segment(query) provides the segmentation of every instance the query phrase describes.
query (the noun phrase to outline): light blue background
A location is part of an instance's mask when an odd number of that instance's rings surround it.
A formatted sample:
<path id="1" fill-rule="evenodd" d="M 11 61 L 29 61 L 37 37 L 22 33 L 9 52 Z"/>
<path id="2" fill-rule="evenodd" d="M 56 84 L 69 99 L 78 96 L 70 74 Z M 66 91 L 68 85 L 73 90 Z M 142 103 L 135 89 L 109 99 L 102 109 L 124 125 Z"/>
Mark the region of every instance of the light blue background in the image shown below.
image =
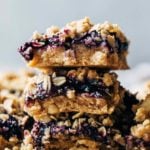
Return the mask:
<path id="1" fill-rule="evenodd" d="M 114 23 L 118 23 L 131 41 L 130 50 L 130 54 L 128 58 L 131 67 L 142 62 L 150 62 L 150 6 L 150 1 L 146 0 L 84 0 L 0 0 L 0 53 L 0 67 L 4 69 L 6 67 L 11 69 L 17 67 L 26 66 L 22 58 L 17 52 L 17 48 L 31 36 L 33 31 L 37 30 L 44 33 L 46 28 L 52 25 L 56 25 L 60 26 L 60 27 L 73 20 L 80 19 L 85 16 L 89 16 L 94 23 L 101 23 L 107 20 Z"/>

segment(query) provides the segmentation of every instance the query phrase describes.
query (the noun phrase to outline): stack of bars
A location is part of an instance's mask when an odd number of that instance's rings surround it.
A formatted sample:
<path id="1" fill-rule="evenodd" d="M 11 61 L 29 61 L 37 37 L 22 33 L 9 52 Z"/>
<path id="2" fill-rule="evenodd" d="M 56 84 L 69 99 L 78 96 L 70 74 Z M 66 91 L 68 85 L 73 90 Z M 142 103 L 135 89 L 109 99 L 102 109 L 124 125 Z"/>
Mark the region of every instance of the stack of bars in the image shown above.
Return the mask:
<path id="1" fill-rule="evenodd" d="M 62 29 L 54 26 L 48 29 L 44 35 L 37 32 L 33 33 L 32 40 L 20 47 L 19 51 L 26 60 L 29 66 L 35 67 L 40 69 L 41 73 L 30 80 L 25 90 L 24 95 L 25 101 L 24 110 L 35 119 L 35 123 L 32 128 L 31 133 L 27 133 L 24 140 L 25 146 L 31 146 L 31 149 L 35 148 L 40 149 L 66 149 L 64 150 L 88 149 L 92 150 L 103 149 L 130 149 L 137 147 L 136 140 L 130 137 L 130 128 L 134 123 L 134 115 L 132 111 L 132 105 L 138 103 L 133 95 L 132 95 L 122 87 L 117 79 L 117 74 L 110 70 L 128 69 L 126 58 L 128 51 L 129 42 L 119 27 L 115 24 L 106 23 L 93 25 L 89 19 L 90 18 L 84 18 L 83 20 L 75 21 L 68 24 Z M 128 141 L 135 144 L 127 144 Z M 144 144 L 144 142 L 140 140 L 145 148 Z"/>
<path id="2" fill-rule="evenodd" d="M 150 116 L 148 115 L 150 111 L 147 108 L 144 113 L 143 109 L 147 104 L 138 101 L 135 96 L 121 86 L 116 74 L 111 70 L 128 69 L 126 58 L 128 51 L 129 42 L 119 27 L 115 24 L 107 23 L 93 25 L 88 17 L 84 19 L 67 24 L 64 28 L 60 29 L 54 26 L 50 28 L 43 34 L 36 32 L 33 35 L 31 41 L 27 42 L 22 46 L 19 49 L 20 54 L 24 57 L 28 64 L 28 65 L 39 69 L 41 72 L 33 77 L 27 82 L 25 82 L 26 86 L 23 97 L 24 101 L 22 106 L 24 110 L 23 113 L 27 116 L 23 128 L 20 129 L 21 135 L 18 139 L 18 147 L 22 150 L 84 150 L 145 150 L 150 148 Z M 16 137 L 15 130 L 6 132 L 0 130 L 1 137 L 6 141 L 11 137 L 15 137 Z M 9 133 L 10 137 L 5 139 L 4 133 Z M 145 114 L 145 118 L 141 119 L 140 120 L 141 114 Z M 0 126 L 6 127 L 4 123 L 1 125 L 1 119 L 0 122 Z M 6 117 L 3 122 L 9 122 Z M 31 121 L 26 121 L 30 119 Z"/>

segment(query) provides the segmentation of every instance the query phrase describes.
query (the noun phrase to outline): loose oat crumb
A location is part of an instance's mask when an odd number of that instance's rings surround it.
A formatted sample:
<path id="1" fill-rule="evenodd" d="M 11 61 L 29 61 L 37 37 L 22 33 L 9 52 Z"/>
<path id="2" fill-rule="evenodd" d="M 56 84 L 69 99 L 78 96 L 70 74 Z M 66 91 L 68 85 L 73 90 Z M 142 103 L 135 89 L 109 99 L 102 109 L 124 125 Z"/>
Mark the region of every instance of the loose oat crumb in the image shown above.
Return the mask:
<path id="1" fill-rule="evenodd" d="M 72 22 L 67 24 L 66 27 L 70 27 L 74 28 L 77 34 L 81 34 L 88 31 L 88 29 L 89 31 L 92 26 L 92 24 L 89 18 L 87 17 L 85 17 L 85 18 L 78 21 L 74 21 Z"/>
<path id="2" fill-rule="evenodd" d="M 106 117 L 108 118 L 104 118 L 102 123 L 104 124 L 102 125 L 109 126 L 113 126 L 113 121 L 109 118 L 111 117 Z"/>
<path id="3" fill-rule="evenodd" d="M 32 36 L 32 39 L 37 40 L 42 38 L 42 34 L 38 33 L 40 32 L 35 31 Z"/>
<path id="4" fill-rule="evenodd" d="M 107 85 L 105 86 L 110 86 L 114 83 L 113 82 L 111 75 L 109 73 L 105 73 L 104 75 L 103 82 Z"/>
<path id="5" fill-rule="evenodd" d="M 140 124 L 136 124 L 138 125 L 132 127 L 131 130 L 132 135 L 138 138 L 142 138 L 146 141 L 150 141 L 150 119 L 146 119 L 145 121 L 144 119 L 144 122 Z"/>
<path id="6" fill-rule="evenodd" d="M 97 73 L 96 70 L 89 70 L 87 76 L 87 78 L 92 79 L 98 79 L 99 78 Z"/>
<path id="7" fill-rule="evenodd" d="M 141 104 L 136 107 L 138 107 L 136 113 L 135 120 L 138 122 L 144 121 L 146 119 L 150 118 L 150 94 L 146 96 L 145 100 L 144 100 L 140 103 Z"/>
<path id="8" fill-rule="evenodd" d="M 77 71 L 77 79 L 81 81 L 83 81 L 85 76 L 86 76 L 87 72 L 87 69 L 80 69 L 80 67 Z"/>
<path id="9" fill-rule="evenodd" d="M 71 117 L 73 118 L 71 119 L 74 119 L 78 118 L 84 114 L 81 112 L 77 113 Z"/>
<path id="10" fill-rule="evenodd" d="M 76 29 L 74 27 L 68 26 L 66 27 L 65 27 L 61 29 L 59 37 L 61 41 L 65 41 L 65 39 L 71 37 L 69 38 L 74 38 L 76 34 Z"/>
<path id="11" fill-rule="evenodd" d="M 56 26 L 52 26 L 46 30 L 46 34 L 49 38 L 50 37 L 59 32 L 60 29 Z"/>
<path id="12" fill-rule="evenodd" d="M 125 146 L 125 141 L 123 137 L 119 134 L 116 134 L 114 137 L 114 141 L 115 141 L 120 144 Z"/>
<path id="13" fill-rule="evenodd" d="M 70 120 L 66 120 L 64 123 L 65 126 L 70 127 L 71 125 L 71 124 Z"/>
<path id="14" fill-rule="evenodd" d="M 68 90 L 67 92 L 67 96 L 70 100 L 71 99 L 75 98 L 75 90 Z"/>
<path id="15" fill-rule="evenodd" d="M 4 121 L 8 120 L 9 119 L 9 115 L 5 114 L 0 114 L 0 119 Z"/>
<path id="16" fill-rule="evenodd" d="M 55 76 L 52 80 L 54 85 L 59 86 L 63 85 L 66 81 L 66 77 L 60 76 L 56 77 Z"/>

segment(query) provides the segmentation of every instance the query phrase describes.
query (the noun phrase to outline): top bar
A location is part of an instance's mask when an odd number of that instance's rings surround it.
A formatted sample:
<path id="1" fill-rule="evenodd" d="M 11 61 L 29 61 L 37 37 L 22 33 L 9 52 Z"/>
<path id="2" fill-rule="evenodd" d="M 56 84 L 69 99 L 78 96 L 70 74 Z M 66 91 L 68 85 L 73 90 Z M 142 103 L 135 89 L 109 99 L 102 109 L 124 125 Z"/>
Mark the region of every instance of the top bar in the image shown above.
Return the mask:
<path id="1" fill-rule="evenodd" d="M 53 26 L 47 29 L 46 33 L 42 34 L 38 33 L 39 32 L 34 32 L 31 40 L 22 45 L 19 49 L 20 54 L 22 55 L 27 62 L 29 66 L 40 68 L 57 67 L 82 67 L 86 66 L 91 67 L 96 67 L 106 69 L 128 69 L 128 64 L 127 66 L 126 58 L 128 51 L 129 42 L 117 24 L 113 24 L 106 22 L 102 24 L 97 24 L 93 25 L 88 17 L 85 17 L 84 19 L 76 21 L 69 23 L 64 27 L 60 29 L 57 27 Z"/>

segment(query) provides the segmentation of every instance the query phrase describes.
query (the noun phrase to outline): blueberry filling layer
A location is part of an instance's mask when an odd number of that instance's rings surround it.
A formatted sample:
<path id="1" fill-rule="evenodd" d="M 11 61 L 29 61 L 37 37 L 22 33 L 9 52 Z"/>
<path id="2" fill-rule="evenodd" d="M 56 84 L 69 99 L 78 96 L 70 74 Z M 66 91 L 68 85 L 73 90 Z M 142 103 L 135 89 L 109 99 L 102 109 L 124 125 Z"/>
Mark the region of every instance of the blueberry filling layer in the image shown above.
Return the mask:
<path id="1" fill-rule="evenodd" d="M 111 53 L 115 52 L 120 53 L 124 50 L 127 50 L 129 45 L 129 43 L 127 42 L 121 42 L 121 40 L 120 39 L 116 37 L 115 33 L 111 33 L 111 35 L 113 35 L 115 39 L 115 41 L 114 46 L 111 46 L 106 37 L 101 36 L 101 34 L 96 31 L 90 31 L 92 32 L 88 32 L 83 35 L 79 37 L 71 38 L 67 38 L 63 41 L 62 39 L 61 41 L 60 34 L 62 33 L 60 33 L 56 35 L 52 35 L 54 36 L 44 39 L 36 40 L 32 40 L 28 42 L 27 42 L 19 48 L 19 51 L 22 56 L 28 61 L 32 60 L 33 59 L 34 51 L 41 49 L 46 50 L 47 45 L 48 46 L 53 47 L 63 47 L 66 49 L 64 50 L 72 49 L 72 51 L 75 47 L 75 45 L 82 44 L 84 44 L 87 48 L 98 47 L 106 47 L 108 48 L 110 53 Z"/>
<path id="2" fill-rule="evenodd" d="M 93 118 L 85 117 L 87 118 L 81 118 L 73 120 L 74 119 L 66 120 L 69 121 L 69 122 L 67 126 L 64 119 L 64 121 L 52 121 L 48 123 L 44 123 L 38 122 L 35 123 L 32 131 L 31 132 L 34 142 L 36 146 L 42 146 L 42 142 L 44 138 L 45 135 L 50 135 L 48 141 L 59 138 L 59 136 L 62 137 L 62 135 L 66 138 L 70 139 L 71 136 L 82 137 L 86 138 L 90 138 L 92 140 L 99 141 L 105 144 L 110 144 L 110 138 L 114 136 L 118 131 L 115 130 L 110 127 L 105 127 L 99 122 L 94 122 L 94 121 L 90 123 L 90 121 L 89 120 Z M 60 122 L 62 122 L 65 124 L 63 125 L 59 125 Z M 74 124 L 76 124 L 75 126 L 74 128 Z M 48 130 L 48 134 L 47 132 Z"/>
<path id="3" fill-rule="evenodd" d="M 10 140 L 8 139 L 15 136 L 19 139 L 23 137 L 22 136 L 21 127 L 20 127 L 18 122 L 14 117 L 10 116 L 9 117 L 7 120 L 4 120 L 0 119 L 0 135 L 2 135 L 5 139 Z"/>
<path id="4" fill-rule="evenodd" d="M 150 148 L 150 142 L 147 142 L 142 139 L 140 139 L 136 138 L 131 135 L 123 135 L 125 144 L 124 146 L 116 142 L 118 141 L 113 141 L 113 139 L 116 134 L 120 134 L 120 131 L 114 128 L 109 127 L 105 127 L 100 125 L 96 127 L 95 127 L 91 125 L 86 121 L 84 122 L 75 128 L 64 126 L 66 125 L 58 126 L 57 126 L 55 122 L 50 122 L 46 124 L 44 123 L 36 122 L 31 133 L 34 140 L 34 143 L 36 147 L 40 147 L 45 145 L 42 144 L 44 143 L 43 139 L 45 135 L 46 130 L 46 129 L 50 129 L 48 134 L 50 135 L 48 140 L 49 142 L 60 137 L 57 135 L 62 135 L 67 138 L 70 139 L 71 136 L 74 136 L 79 137 L 79 136 L 100 142 L 103 144 L 107 145 L 114 146 L 114 143 L 118 144 L 118 148 L 119 147 L 123 149 L 142 148 Z"/>
<path id="5" fill-rule="evenodd" d="M 26 95 L 25 99 L 27 103 L 36 100 L 40 100 L 42 101 L 52 97 L 58 96 L 67 95 L 67 91 L 70 90 L 76 91 L 75 92 L 76 95 L 79 94 L 83 95 L 87 97 L 99 98 L 103 98 L 106 99 L 111 100 L 112 96 L 113 96 L 114 86 L 115 85 L 108 86 L 107 87 L 101 79 L 90 79 L 86 78 L 82 81 L 75 79 L 77 78 L 70 77 L 66 77 L 66 82 L 63 84 L 59 86 L 57 86 L 52 83 L 51 84 L 51 88 L 50 90 L 44 89 L 44 82 L 37 83 L 37 85 L 35 82 L 36 88 L 36 89 L 33 93 L 27 92 Z M 52 77 L 50 76 L 49 76 L 50 78 Z"/>

